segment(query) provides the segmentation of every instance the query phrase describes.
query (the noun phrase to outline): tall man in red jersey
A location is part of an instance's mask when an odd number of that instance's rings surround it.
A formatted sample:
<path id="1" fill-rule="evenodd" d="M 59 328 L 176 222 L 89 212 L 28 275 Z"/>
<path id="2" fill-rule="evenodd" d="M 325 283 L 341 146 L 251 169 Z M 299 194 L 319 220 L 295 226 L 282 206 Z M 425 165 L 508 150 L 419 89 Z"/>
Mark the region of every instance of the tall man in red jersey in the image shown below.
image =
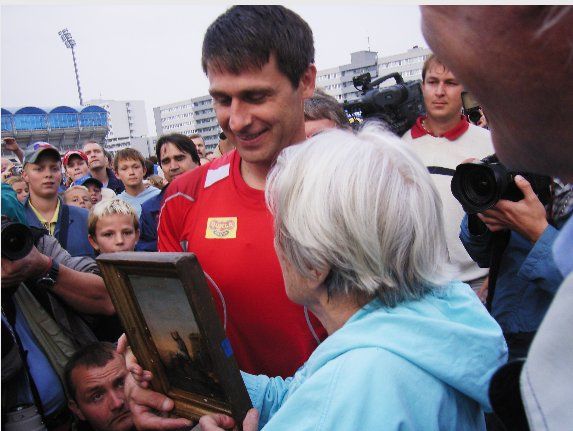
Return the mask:
<path id="1" fill-rule="evenodd" d="M 195 253 L 205 272 L 212 280 L 211 286 L 240 368 L 248 373 L 289 376 L 307 359 L 325 333 L 301 307 L 289 301 L 286 295 L 280 267 L 274 250 L 272 218 L 265 205 L 264 192 L 266 177 L 272 163 L 283 148 L 305 140 L 303 101 L 313 95 L 316 73 L 312 32 L 307 23 L 291 11 L 281 6 L 235 6 L 222 15 L 208 28 L 203 42 L 202 65 L 208 78 L 218 121 L 227 137 L 236 144 L 236 149 L 209 164 L 183 174 L 172 182 L 165 194 L 158 227 L 158 250 L 164 252 L 189 251 Z M 142 404 L 164 410 L 164 397 L 146 398 L 136 394 L 131 400 L 136 426 L 143 428 L 183 426 L 182 420 L 153 418 Z"/>

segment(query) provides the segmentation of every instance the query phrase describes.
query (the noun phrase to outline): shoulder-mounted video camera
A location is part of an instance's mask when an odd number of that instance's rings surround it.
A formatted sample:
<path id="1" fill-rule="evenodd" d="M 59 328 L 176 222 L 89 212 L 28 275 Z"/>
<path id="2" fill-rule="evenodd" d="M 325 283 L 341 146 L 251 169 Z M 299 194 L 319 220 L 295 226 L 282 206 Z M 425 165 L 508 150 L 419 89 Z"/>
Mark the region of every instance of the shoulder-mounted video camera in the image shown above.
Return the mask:
<path id="1" fill-rule="evenodd" d="M 385 122 L 391 131 L 400 136 L 412 127 L 418 116 L 424 113 L 424 104 L 420 81 L 405 82 L 399 73 L 393 73 L 372 81 L 370 73 L 366 73 L 353 78 L 353 83 L 356 89 L 362 92 L 362 96 L 357 100 L 350 102 L 345 101 L 343 107 L 352 125 L 358 125 L 366 119 L 379 119 Z M 391 78 L 395 80 L 397 84 L 381 89 L 377 87 L 383 82 Z"/>

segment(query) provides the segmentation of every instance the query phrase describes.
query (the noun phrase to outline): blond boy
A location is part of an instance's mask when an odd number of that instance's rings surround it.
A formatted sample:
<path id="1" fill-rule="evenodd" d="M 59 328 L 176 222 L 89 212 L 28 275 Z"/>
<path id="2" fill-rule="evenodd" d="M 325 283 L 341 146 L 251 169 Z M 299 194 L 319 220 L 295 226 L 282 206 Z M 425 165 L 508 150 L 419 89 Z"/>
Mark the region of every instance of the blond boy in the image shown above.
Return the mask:
<path id="1" fill-rule="evenodd" d="M 90 194 L 86 186 L 70 186 L 64 193 L 64 203 L 71 206 L 75 206 L 87 209 L 91 209 L 92 203 L 90 198 Z"/>
<path id="2" fill-rule="evenodd" d="M 14 176 L 5 181 L 5 182 L 10 185 L 16 194 L 19 202 L 24 203 L 29 194 L 28 186 L 24 179 L 20 176 Z"/>
<path id="3" fill-rule="evenodd" d="M 93 248 L 99 253 L 108 253 L 124 251 L 133 251 L 140 235 L 138 218 L 136 213 L 132 206 L 119 198 L 115 198 L 110 200 L 102 201 L 93 206 L 89 214 L 88 221 L 88 239 Z"/>

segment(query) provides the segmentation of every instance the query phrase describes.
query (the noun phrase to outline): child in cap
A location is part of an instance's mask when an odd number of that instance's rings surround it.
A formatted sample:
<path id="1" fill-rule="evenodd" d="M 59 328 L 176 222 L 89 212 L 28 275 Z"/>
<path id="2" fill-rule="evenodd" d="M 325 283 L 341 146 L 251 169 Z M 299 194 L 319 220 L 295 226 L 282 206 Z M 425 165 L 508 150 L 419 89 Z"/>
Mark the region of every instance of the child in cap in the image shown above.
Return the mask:
<path id="1" fill-rule="evenodd" d="M 79 150 L 72 150 L 67 152 L 66 152 L 63 158 L 63 165 L 70 183 L 82 177 L 86 176 L 89 172 L 88 159 L 86 154 Z"/>
<path id="2" fill-rule="evenodd" d="M 88 175 L 74 181 L 73 185 L 79 185 L 87 187 L 92 205 L 94 205 L 103 200 L 107 200 L 115 198 L 116 196 L 115 192 L 109 188 L 103 187 L 103 184 L 99 180 Z"/>

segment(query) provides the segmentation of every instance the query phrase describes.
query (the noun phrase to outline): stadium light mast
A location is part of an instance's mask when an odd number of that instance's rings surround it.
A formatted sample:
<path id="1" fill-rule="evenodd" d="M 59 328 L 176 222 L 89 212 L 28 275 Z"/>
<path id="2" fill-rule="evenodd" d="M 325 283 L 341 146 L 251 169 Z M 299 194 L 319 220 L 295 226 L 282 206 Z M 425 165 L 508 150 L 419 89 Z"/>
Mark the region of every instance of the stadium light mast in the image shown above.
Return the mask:
<path id="1" fill-rule="evenodd" d="M 83 106 L 83 101 L 77 64 L 74 47 L 76 46 L 76 43 L 72 37 L 71 33 L 70 33 L 67 28 L 58 32 L 67 49 L 68 48 L 71 49 L 72 53 L 76 79 L 78 93 L 80 102 L 80 106 Z"/>

